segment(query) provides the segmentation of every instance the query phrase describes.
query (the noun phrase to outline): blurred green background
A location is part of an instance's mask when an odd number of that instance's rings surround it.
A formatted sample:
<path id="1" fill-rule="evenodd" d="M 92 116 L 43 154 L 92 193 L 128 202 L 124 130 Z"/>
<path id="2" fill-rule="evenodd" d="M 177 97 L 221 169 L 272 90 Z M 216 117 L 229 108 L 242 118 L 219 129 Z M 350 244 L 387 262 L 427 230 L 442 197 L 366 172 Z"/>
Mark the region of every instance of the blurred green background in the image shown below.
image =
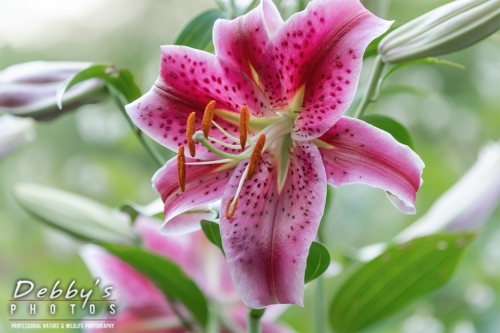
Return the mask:
<path id="1" fill-rule="evenodd" d="M 8 300 L 12 295 L 16 281 L 22 278 L 34 280 L 38 286 L 50 286 L 58 279 L 68 282 L 75 279 L 82 288 L 92 283 L 91 276 L 77 254 L 79 243 L 43 225 L 25 213 L 14 201 L 10 191 L 17 182 L 30 182 L 55 187 L 87 196 L 114 207 L 128 199 L 145 205 L 157 197 L 149 182 L 156 168 L 112 102 L 97 105 L 85 106 L 52 122 L 36 124 L 37 139 L 0 161 L 0 304 L 0 331 L 9 332 Z M 466 65 L 466 70 L 434 66 L 407 67 L 394 74 L 385 84 L 378 102 L 369 107 L 367 113 L 379 113 L 389 115 L 407 126 L 413 136 L 417 152 L 425 162 L 424 184 L 418 195 L 416 216 L 403 216 L 390 204 L 383 191 L 359 185 L 336 189 L 329 224 L 325 226 L 325 242 L 341 270 L 347 251 L 376 242 L 387 241 L 416 219 L 473 164 L 480 147 L 489 141 L 500 139 L 500 32 L 462 52 L 442 57 Z M 35 60 L 110 62 L 133 71 L 143 91 L 147 91 L 156 78 L 160 57 L 159 46 L 171 43 L 179 30 L 194 14 L 217 5 L 211 0 L 0 0 L 0 69 L 19 63 Z M 453 280 L 442 289 L 413 303 L 392 317 L 366 331 L 373 333 L 500 333 L 500 212 L 498 208 L 479 237 L 468 247 Z M 392 0 L 387 18 L 395 20 L 398 25 L 447 2 L 435 0 Z M 292 307 L 281 317 L 299 332 L 309 332 L 313 316 L 312 290 L 308 290 L 305 308 Z M 328 295 L 339 285 L 342 277 L 331 277 L 326 280 Z M 284 0 L 276 3 L 284 8 L 294 1 Z"/>

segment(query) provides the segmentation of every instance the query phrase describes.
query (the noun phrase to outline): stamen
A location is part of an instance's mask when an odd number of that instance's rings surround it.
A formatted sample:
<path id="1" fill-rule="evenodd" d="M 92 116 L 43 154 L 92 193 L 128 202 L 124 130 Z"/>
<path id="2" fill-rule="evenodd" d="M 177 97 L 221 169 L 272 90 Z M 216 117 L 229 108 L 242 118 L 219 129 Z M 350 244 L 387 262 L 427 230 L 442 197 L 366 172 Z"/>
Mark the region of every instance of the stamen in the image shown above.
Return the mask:
<path id="1" fill-rule="evenodd" d="M 238 199 L 237 198 L 234 198 L 230 201 L 229 201 L 226 207 L 226 217 L 227 219 L 231 219 L 234 215 L 238 201 Z M 234 205 L 233 203 L 234 201 Z"/>
<path id="2" fill-rule="evenodd" d="M 180 146 L 178 151 L 177 160 L 178 181 L 179 188 L 183 193 L 185 190 L 186 170 L 186 164 L 184 150 L 184 146 Z"/>
<path id="3" fill-rule="evenodd" d="M 249 165 L 248 163 L 241 177 L 235 195 L 231 201 L 227 203 L 226 210 L 226 216 L 228 219 L 232 217 L 234 215 L 238 201 L 238 198 L 243 186 L 244 182 L 247 177 L 249 169 Z"/>
<path id="4" fill-rule="evenodd" d="M 228 138 L 234 142 L 239 143 L 240 141 L 240 140 L 232 135 L 222 128 L 219 124 L 214 121 L 211 122 L 220 130 L 218 131 L 220 131 Z"/>
<path id="5" fill-rule="evenodd" d="M 248 174 L 247 179 L 250 180 L 256 172 L 257 170 L 266 141 L 266 136 L 265 134 L 261 134 L 253 150 L 249 164 L 248 170 Z"/>
<path id="6" fill-rule="evenodd" d="M 216 103 L 213 99 L 212 101 L 208 103 L 205 109 L 203 116 L 201 128 L 206 138 L 209 136 L 209 131 L 214 117 L 215 111 L 215 105 Z"/>
<path id="7" fill-rule="evenodd" d="M 208 140 L 210 140 L 216 143 L 221 145 L 222 146 L 232 149 L 237 149 L 241 147 L 239 145 L 229 144 L 216 138 L 210 137 L 208 137 Z"/>
<path id="8" fill-rule="evenodd" d="M 184 164 L 189 165 L 207 165 L 216 164 L 220 164 L 232 162 L 234 161 L 231 159 L 221 159 L 219 160 L 208 161 L 194 162 L 188 162 Z"/>
<path id="9" fill-rule="evenodd" d="M 250 116 L 248 106 L 244 105 L 241 110 L 240 115 L 239 129 L 240 135 L 240 139 L 241 149 L 244 150 L 245 148 L 248 135 L 249 127 L 249 120 Z"/>
<path id="10" fill-rule="evenodd" d="M 196 112 L 192 112 L 188 117 L 187 122 L 187 127 L 186 134 L 188 145 L 189 150 L 191 157 L 195 157 L 196 152 L 195 143 L 195 142 L 192 137 L 195 132 L 195 128 Z"/>
<path id="11" fill-rule="evenodd" d="M 250 158 L 251 156 L 250 151 L 239 154 L 233 154 L 222 151 L 211 144 L 204 135 L 205 134 L 201 131 L 197 131 L 193 136 L 193 140 L 197 142 L 199 142 L 210 151 L 219 156 L 223 158 L 235 160 L 242 160 Z"/>

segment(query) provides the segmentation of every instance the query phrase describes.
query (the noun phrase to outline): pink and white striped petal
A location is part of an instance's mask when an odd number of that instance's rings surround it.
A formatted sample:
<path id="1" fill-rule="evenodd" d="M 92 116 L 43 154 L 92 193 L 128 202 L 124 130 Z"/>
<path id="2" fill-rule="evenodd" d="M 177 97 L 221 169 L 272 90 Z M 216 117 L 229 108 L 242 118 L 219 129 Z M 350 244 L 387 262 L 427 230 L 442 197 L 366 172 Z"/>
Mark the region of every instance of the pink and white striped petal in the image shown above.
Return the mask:
<path id="1" fill-rule="evenodd" d="M 246 73 L 249 77 L 254 78 L 257 83 L 258 79 L 254 77 L 260 66 L 260 61 L 270 37 L 283 25 L 283 20 L 275 5 L 271 0 L 262 0 L 259 6 L 242 16 L 238 17 L 233 20 L 217 20 L 214 26 L 213 33 L 215 52 L 218 57 L 226 59 L 232 62 L 234 66 L 239 68 Z"/>
<path id="2" fill-rule="evenodd" d="M 365 9 L 358 0 L 316 0 L 309 3 L 304 11 L 293 15 L 276 34 L 269 43 L 263 56 L 260 77 L 263 88 L 275 108 L 286 107 L 294 99 L 301 88 L 305 86 L 305 92 L 300 114 L 295 123 L 293 136 L 294 140 L 312 140 L 326 132 L 347 109 L 351 103 L 355 93 L 362 64 L 363 53 L 370 42 L 388 29 L 391 23 L 378 18 Z"/>
<path id="3" fill-rule="evenodd" d="M 112 298 L 117 300 L 120 307 L 125 308 L 144 308 L 159 309 L 163 312 L 170 313 L 174 316 L 163 294 L 151 281 L 124 262 L 110 254 L 100 247 L 89 243 L 81 248 L 80 255 L 94 278 L 100 278 L 102 286 L 113 286 Z"/>
<path id="4" fill-rule="evenodd" d="M 161 47 L 162 55 L 159 80 L 155 83 L 156 87 L 174 97 L 196 106 L 203 108 L 212 100 L 216 100 L 216 108 L 239 113 L 243 106 L 247 105 L 251 113 L 258 117 L 273 115 L 267 100 L 260 88 L 250 77 L 229 61 L 218 57 L 210 53 L 183 46 L 166 45 Z"/>
<path id="5" fill-rule="evenodd" d="M 325 165 L 328 183 L 337 187 L 355 183 L 361 183 L 386 190 L 390 199 L 401 212 L 414 215 L 416 194 L 422 182 L 421 177 L 424 164 L 418 155 L 407 146 L 399 143 L 388 133 L 360 120 L 346 117 L 342 117 L 333 127 L 318 140 Z"/>
<path id="6" fill-rule="evenodd" d="M 227 183 L 235 167 L 230 164 L 186 165 L 186 179 L 185 192 L 181 192 L 178 185 L 177 172 L 177 159 L 173 158 L 167 162 L 165 166 L 158 170 L 153 177 L 153 186 L 160 194 L 164 203 L 165 224 L 161 227 L 161 233 L 166 235 L 181 234 L 193 231 L 194 226 L 191 219 L 180 218 L 186 224 L 174 222 L 170 227 L 170 222 L 180 214 L 199 206 L 219 200 L 222 196 Z M 192 162 L 197 160 L 186 158 L 186 162 Z"/>
<path id="7" fill-rule="evenodd" d="M 294 144 L 290 152 L 290 162 L 283 188 L 279 192 L 276 163 L 270 154 L 263 155 L 257 174 L 245 182 L 238 198 L 238 203 L 233 217 L 228 219 L 224 210 L 234 196 L 246 162 L 240 163 L 230 180 L 222 201 L 221 216 L 221 233 L 227 261 L 237 289 L 245 304 L 253 308 L 261 308 L 271 304 L 288 303 L 303 305 L 304 276 L 308 251 L 315 236 L 323 211 L 316 208 L 324 206 L 326 193 L 326 178 L 322 159 L 317 147 L 311 143 Z"/>

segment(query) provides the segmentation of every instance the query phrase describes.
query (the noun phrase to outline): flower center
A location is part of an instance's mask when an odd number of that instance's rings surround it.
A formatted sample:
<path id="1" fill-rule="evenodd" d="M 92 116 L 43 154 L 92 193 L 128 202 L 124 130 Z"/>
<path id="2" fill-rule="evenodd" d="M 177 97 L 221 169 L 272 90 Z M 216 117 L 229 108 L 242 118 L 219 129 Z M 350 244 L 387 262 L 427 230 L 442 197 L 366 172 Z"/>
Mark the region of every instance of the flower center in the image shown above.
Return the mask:
<path id="1" fill-rule="evenodd" d="M 277 117 L 260 118 L 252 117 L 247 106 L 243 106 L 240 114 L 232 113 L 227 117 L 225 111 L 219 112 L 215 111 L 215 101 L 211 101 L 206 107 L 202 121 L 201 130 L 195 131 L 195 113 L 191 114 L 188 118 L 186 131 L 189 151 L 192 157 L 196 157 L 195 142 L 199 143 L 216 155 L 222 158 L 218 159 L 196 162 L 186 162 L 184 158 L 184 146 L 179 147 L 179 153 L 183 157 L 178 159 L 178 171 L 180 189 L 184 192 L 185 182 L 185 165 L 197 165 L 224 164 L 234 162 L 238 162 L 249 159 L 241 178 L 234 199 L 229 202 L 226 212 L 228 218 L 233 217 L 237 203 L 237 199 L 246 179 L 251 179 L 258 171 L 258 167 L 262 154 L 267 151 L 272 150 L 277 146 L 283 137 L 290 135 L 294 119 L 289 113 L 278 113 Z M 234 123 L 239 123 L 239 138 L 229 133 L 213 119 L 215 114 Z M 221 132 L 226 139 L 225 141 L 211 137 L 209 131 L 212 124 Z M 229 153 L 218 148 L 214 144 L 234 150 L 241 149 L 241 153 Z M 279 154 L 281 149 L 278 148 Z"/>

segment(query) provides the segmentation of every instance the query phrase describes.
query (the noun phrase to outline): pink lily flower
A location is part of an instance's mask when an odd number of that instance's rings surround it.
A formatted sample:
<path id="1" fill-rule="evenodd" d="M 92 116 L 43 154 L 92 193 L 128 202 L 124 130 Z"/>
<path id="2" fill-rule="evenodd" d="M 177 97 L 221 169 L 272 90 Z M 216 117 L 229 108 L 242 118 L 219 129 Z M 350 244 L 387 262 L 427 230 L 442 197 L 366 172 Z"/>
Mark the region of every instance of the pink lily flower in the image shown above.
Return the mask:
<path id="1" fill-rule="evenodd" d="M 423 163 L 411 149 L 395 141 L 392 136 L 362 121 L 343 116 L 353 99 L 361 70 L 364 50 L 372 40 L 386 31 L 390 24 L 367 11 L 358 0 L 317 0 L 310 2 L 306 9 L 284 22 L 271 0 L 262 0 L 257 8 L 234 20 L 217 20 L 213 32 L 215 55 L 183 46 L 163 46 L 159 78 L 149 92 L 126 108 L 137 127 L 171 150 L 178 150 L 178 158 L 170 161 L 153 176 L 153 184 L 165 203 L 165 225 L 161 228 L 164 234 L 171 232 L 170 220 L 188 209 L 222 198 L 220 226 L 226 257 L 239 294 L 249 307 L 261 308 L 270 304 L 291 303 L 302 305 L 306 259 L 324 210 L 327 182 L 334 186 L 362 183 L 387 190 L 391 200 L 403 213 L 413 213 L 416 193 L 420 186 Z M 189 149 L 190 157 L 185 157 L 184 148 Z"/>
<path id="2" fill-rule="evenodd" d="M 220 250 L 208 242 L 201 231 L 180 236 L 170 237 L 161 236 L 158 232 L 160 222 L 150 218 L 139 217 L 136 221 L 135 226 L 136 231 L 141 237 L 144 245 L 148 250 L 164 256 L 175 262 L 190 276 L 221 311 L 221 315 L 224 319 L 220 332 L 245 332 L 246 324 L 246 308 L 237 295 L 234 285 L 231 280 L 228 267 Z M 101 280 L 101 286 L 114 286 L 111 298 L 116 300 L 117 310 L 117 315 L 109 315 L 108 319 L 115 319 L 114 331 L 123 332 L 175 333 L 187 332 L 167 301 L 163 293 L 148 279 L 129 265 L 95 245 L 85 245 L 81 251 L 81 256 L 94 277 Z M 271 322 L 279 315 L 280 308 L 276 307 L 263 316 L 263 333 L 291 333 L 292 331 L 285 327 Z M 102 331 L 94 329 L 87 333 L 97 333 Z M 180 313 L 185 312 L 185 308 L 180 308 Z M 109 332 L 109 329 L 103 329 L 102 332 Z"/>

